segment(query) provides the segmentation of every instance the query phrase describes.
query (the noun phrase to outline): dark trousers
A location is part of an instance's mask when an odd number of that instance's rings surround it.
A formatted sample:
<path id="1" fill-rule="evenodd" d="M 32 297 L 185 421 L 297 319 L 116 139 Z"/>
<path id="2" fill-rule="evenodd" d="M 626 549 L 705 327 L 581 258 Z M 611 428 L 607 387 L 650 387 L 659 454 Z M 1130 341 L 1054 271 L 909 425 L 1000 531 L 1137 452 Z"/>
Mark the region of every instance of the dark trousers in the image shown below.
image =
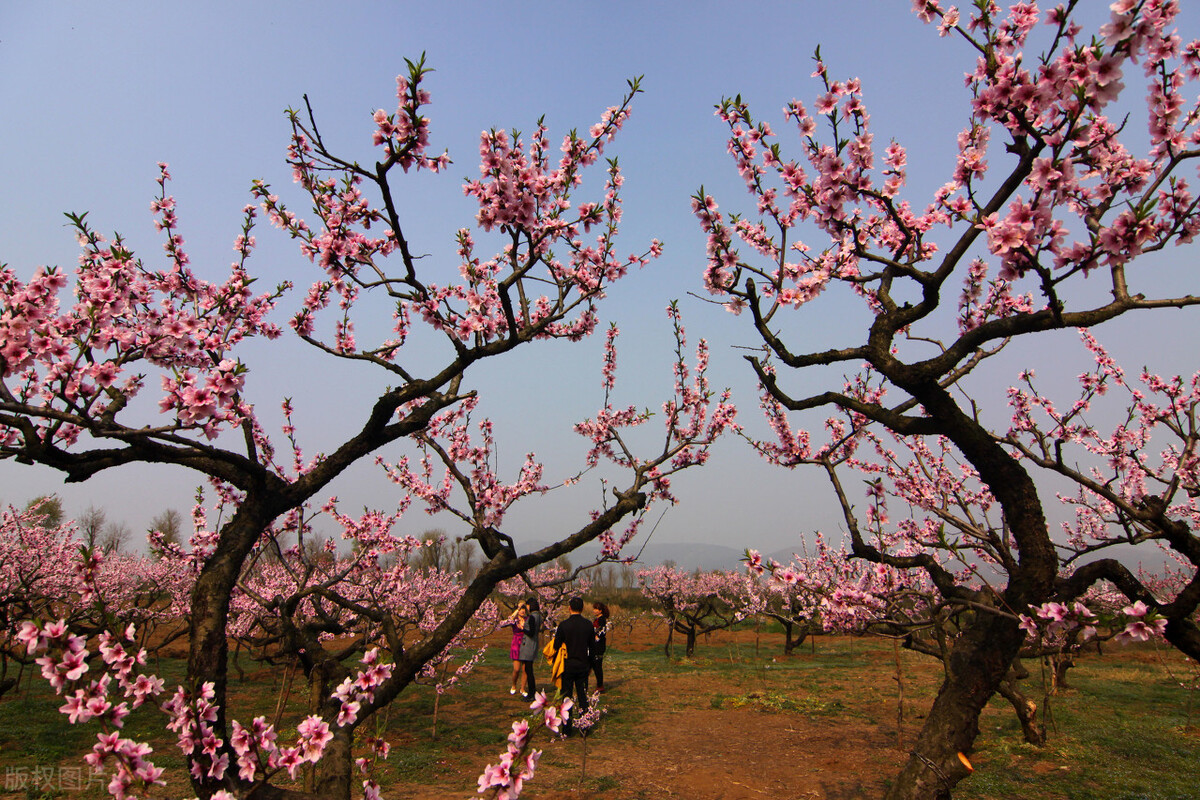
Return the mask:
<path id="1" fill-rule="evenodd" d="M 561 677 L 561 692 L 564 697 L 572 697 L 576 705 L 571 709 L 569 719 L 574 720 L 587 713 L 589 707 L 588 696 L 588 677 L 589 671 L 586 667 L 581 670 L 577 668 L 567 667 Z M 569 722 L 567 727 L 571 727 Z"/>
<path id="2" fill-rule="evenodd" d="M 532 700 L 536 692 L 536 682 L 534 677 L 532 661 L 521 661 L 526 679 L 525 699 Z"/>
<path id="3" fill-rule="evenodd" d="M 603 655 L 591 657 L 591 668 L 594 672 L 596 677 L 596 682 L 597 688 L 602 690 L 604 685 L 603 670 Z"/>

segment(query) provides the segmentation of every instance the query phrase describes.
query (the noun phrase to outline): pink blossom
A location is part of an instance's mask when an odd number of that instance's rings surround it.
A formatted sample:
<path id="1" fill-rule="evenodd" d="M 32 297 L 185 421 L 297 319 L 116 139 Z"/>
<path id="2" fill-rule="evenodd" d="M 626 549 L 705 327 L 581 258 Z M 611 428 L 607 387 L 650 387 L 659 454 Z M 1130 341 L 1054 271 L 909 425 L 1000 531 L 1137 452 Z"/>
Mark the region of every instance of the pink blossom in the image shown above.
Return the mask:
<path id="1" fill-rule="evenodd" d="M 327 743 L 332 740 L 333 736 L 328 724 L 317 715 L 309 715 L 297 726 L 297 730 L 300 735 L 300 748 L 303 754 L 303 758 L 315 763 L 320 757 Z"/>
<path id="2" fill-rule="evenodd" d="M 1122 613 L 1128 616 L 1140 618 L 1145 616 L 1149 611 L 1149 609 L 1144 602 L 1138 600 L 1131 605 L 1127 606 L 1122 609 Z"/>

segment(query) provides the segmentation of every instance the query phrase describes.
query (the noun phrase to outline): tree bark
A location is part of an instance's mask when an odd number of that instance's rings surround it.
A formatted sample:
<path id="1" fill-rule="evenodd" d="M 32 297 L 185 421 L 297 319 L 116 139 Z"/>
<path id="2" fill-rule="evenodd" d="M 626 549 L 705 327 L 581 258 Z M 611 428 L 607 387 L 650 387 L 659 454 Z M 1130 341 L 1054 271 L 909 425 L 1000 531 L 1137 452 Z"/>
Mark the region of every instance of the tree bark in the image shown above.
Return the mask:
<path id="1" fill-rule="evenodd" d="M 345 727 L 331 726 L 333 738 L 327 745 L 320 761 L 312 766 L 311 789 L 317 795 L 328 800 L 350 800 L 353 769 L 353 743 L 356 726 Z M 310 675 L 312 712 L 328 719 L 336 718 L 339 705 L 330 699 L 333 691 L 351 672 L 346 666 L 322 650 L 319 659 Z M 320 642 L 314 642 L 316 647 L 321 647 Z"/>
<path id="2" fill-rule="evenodd" d="M 1056 694 L 1071 688 L 1068 682 L 1067 672 L 1075 666 L 1075 656 L 1071 653 L 1063 653 L 1049 657 L 1052 669 L 1052 676 L 1051 693 Z"/>
<path id="3" fill-rule="evenodd" d="M 1024 636 L 1015 618 L 997 613 L 977 612 L 953 644 L 945 661 L 946 677 L 909 759 L 888 794 L 886 800 L 949 800 L 953 787 L 972 771 L 964 762 L 978 734 L 978 720 L 984 706 L 997 691 L 1018 656 Z M 1021 464 L 1002 448 L 978 422 L 965 414 L 944 389 L 926 384 L 905 386 L 925 407 L 927 414 L 940 422 L 943 434 L 950 438 L 976 470 L 1001 507 L 1020 559 L 1010 567 L 1007 586 L 999 603 L 1003 608 L 1020 609 L 1045 601 L 1053 588 L 1058 562 L 1036 486 Z"/>
<path id="4" fill-rule="evenodd" d="M 1013 707 L 1022 729 L 1023 738 L 1026 743 L 1039 747 L 1044 746 L 1046 739 L 1044 729 L 1037 724 L 1037 704 L 1031 700 L 1020 691 L 1017 685 L 1018 676 L 1011 670 L 1009 674 L 1000 684 L 998 691 Z"/>
<path id="5" fill-rule="evenodd" d="M 313 793 L 324 800 L 351 800 L 351 783 L 353 768 L 353 732 L 346 728 L 332 727 L 333 739 L 328 743 L 321 759 L 314 767 Z"/>
<path id="6" fill-rule="evenodd" d="M 798 627 L 798 634 L 794 639 L 792 631 L 797 630 L 797 626 L 793 623 L 789 621 L 784 621 L 785 633 L 785 647 L 784 654 L 789 655 L 807 639 L 808 633 L 808 629 L 807 625 Z"/>
<path id="7" fill-rule="evenodd" d="M 963 632 L 952 647 L 947 664 L 946 677 L 906 764 L 886 796 L 887 800 L 948 800 L 955 785 L 971 772 L 959 757 L 968 755 L 978 734 L 978 719 L 983 708 L 1000 686 L 1018 652 L 1023 636 L 1014 620 L 991 614 L 980 614 Z"/>
<path id="8" fill-rule="evenodd" d="M 231 595 L 245 557 L 263 527 L 256 524 L 255 503 L 248 497 L 223 532 L 213 554 L 205 563 L 192 590 L 186 689 L 194 699 L 205 684 L 212 684 L 216 716 L 211 726 L 216 735 L 225 742 L 229 741 L 225 711 L 228 679 L 228 658 L 227 624 Z M 222 781 L 207 776 L 208 765 L 206 756 L 202 764 L 201 777 L 192 776 L 192 784 L 199 797 L 208 797 L 225 786 Z M 192 753 L 189 763 L 196 757 Z"/>

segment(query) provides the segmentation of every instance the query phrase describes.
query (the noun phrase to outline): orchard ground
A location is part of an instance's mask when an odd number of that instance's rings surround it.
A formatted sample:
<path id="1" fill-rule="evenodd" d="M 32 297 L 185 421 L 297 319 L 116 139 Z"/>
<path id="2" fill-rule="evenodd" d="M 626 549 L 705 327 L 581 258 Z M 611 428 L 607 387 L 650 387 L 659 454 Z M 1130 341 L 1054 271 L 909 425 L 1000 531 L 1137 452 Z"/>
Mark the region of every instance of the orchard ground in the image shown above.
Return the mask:
<path id="1" fill-rule="evenodd" d="M 660 620 L 616 614 L 611 632 L 603 704 L 609 711 L 590 738 L 550 739 L 543 728 L 536 746 L 544 750 L 535 778 L 521 795 L 532 800 L 587 800 L 805 798 L 828 800 L 879 797 L 907 755 L 942 675 L 939 663 L 876 638 L 818 637 L 785 658 L 781 633 L 764 625 L 702 637 L 692 660 L 663 654 L 667 631 Z M 1102 655 L 1086 652 L 1068 675 L 1071 688 L 1049 699 L 1049 744 L 1041 749 L 1022 744 L 1012 709 L 997 696 L 984 714 L 976 750 L 968 755 L 977 771 L 956 789 L 956 798 L 1184 800 L 1195 797 L 1200 773 L 1200 701 L 1180 683 L 1196 680 L 1177 653 L 1164 647 L 1105 645 Z M 378 723 L 393 752 L 375 771 L 387 799 L 442 800 L 476 797 L 475 781 L 485 764 L 498 760 L 510 725 L 527 707 L 508 693 L 507 633 L 495 635 L 484 662 L 439 700 L 434 733 L 434 693 L 429 686 L 411 687 Z M 89 784 L 80 759 L 94 741 L 94 727 L 66 725 L 40 678 L 0 701 L 0 771 L 5 775 L 1 798 L 97 798 L 106 796 L 99 781 Z M 260 665 L 242 657 L 234 691 L 270 717 L 283 705 L 283 731 L 304 713 L 303 680 L 289 681 L 287 669 Z M 188 797 L 179 751 L 154 715 L 137 713 L 129 730 L 146 734 L 172 780 L 161 796 Z M 1041 669 L 1034 661 L 1023 689 L 1043 706 Z M 161 653 L 159 673 L 174 679 L 183 670 L 176 653 Z M 539 680 L 547 675 L 545 664 L 538 664 Z"/>

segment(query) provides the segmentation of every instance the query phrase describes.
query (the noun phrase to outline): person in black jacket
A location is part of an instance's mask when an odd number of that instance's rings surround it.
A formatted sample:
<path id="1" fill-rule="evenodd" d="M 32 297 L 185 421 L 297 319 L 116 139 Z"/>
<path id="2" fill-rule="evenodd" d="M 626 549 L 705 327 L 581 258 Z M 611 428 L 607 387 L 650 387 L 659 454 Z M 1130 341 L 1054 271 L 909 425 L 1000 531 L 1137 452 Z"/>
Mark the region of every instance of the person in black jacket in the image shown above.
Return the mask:
<path id="1" fill-rule="evenodd" d="M 582 617 L 583 601 L 578 597 L 574 597 L 569 600 L 570 615 L 556 628 L 553 644 L 555 650 L 564 645 L 566 649 L 566 656 L 561 682 L 562 695 L 573 697 L 577 708 L 571 710 L 570 719 L 575 719 L 588 712 L 587 683 L 591 663 L 590 657 L 596 641 L 594 625 Z"/>

